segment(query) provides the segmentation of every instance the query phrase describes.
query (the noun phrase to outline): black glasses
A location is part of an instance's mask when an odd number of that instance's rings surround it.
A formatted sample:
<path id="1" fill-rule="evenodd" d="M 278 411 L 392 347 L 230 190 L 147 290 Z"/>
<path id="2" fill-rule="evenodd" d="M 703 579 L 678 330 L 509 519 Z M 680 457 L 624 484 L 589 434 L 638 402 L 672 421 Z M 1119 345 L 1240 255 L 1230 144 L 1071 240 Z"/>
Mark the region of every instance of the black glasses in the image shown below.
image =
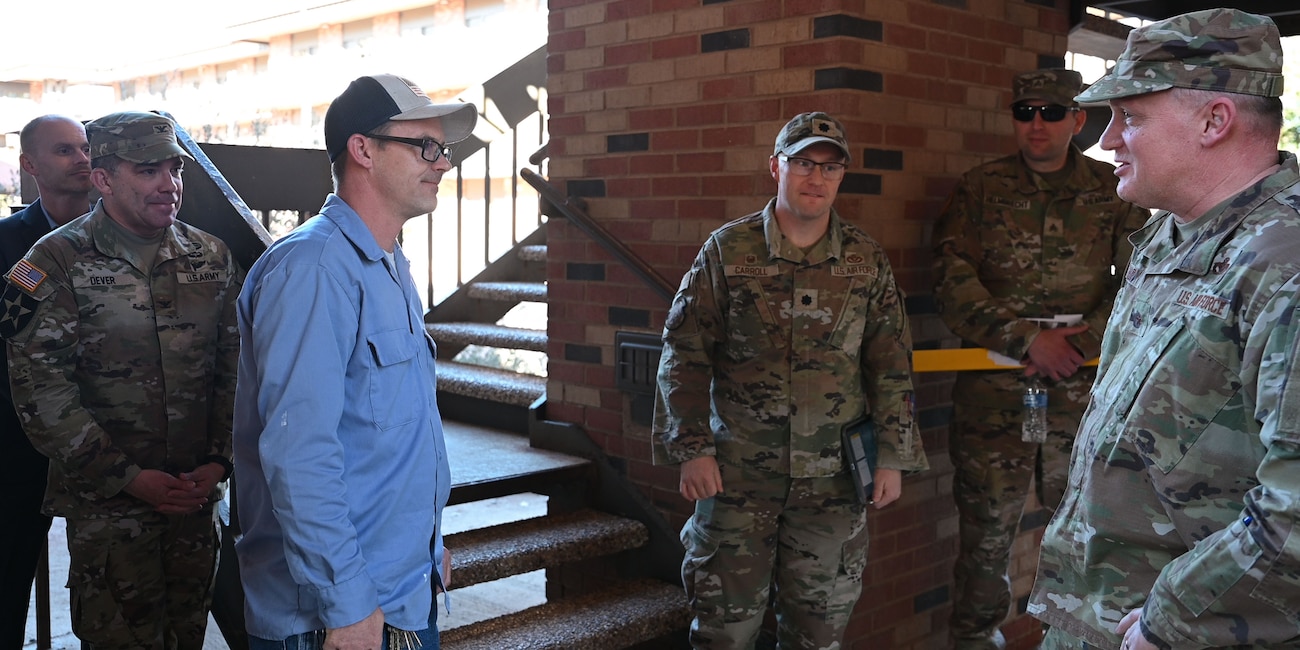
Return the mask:
<path id="1" fill-rule="evenodd" d="M 842 178 L 847 166 L 841 162 L 823 162 L 819 163 L 805 158 L 790 156 L 786 154 L 779 154 L 778 159 L 787 163 L 791 171 L 797 176 L 810 176 L 815 168 L 820 167 L 823 178 L 829 181 L 834 181 Z"/>
<path id="2" fill-rule="evenodd" d="M 1036 113 L 1040 114 L 1044 122 L 1057 122 L 1063 120 L 1068 113 L 1080 110 L 1077 108 L 1067 107 L 1058 105 L 1030 106 L 1028 105 L 1013 105 L 1012 110 L 1013 118 L 1018 121 L 1023 122 L 1032 122 Z"/>
<path id="3" fill-rule="evenodd" d="M 453 150 L 446 145 L 430 138 L 423 139 L 400 137 L 377 134 L 366 134 L 366 137 L 384 141 L 388 141 L 406 144 L 421 148 L 421 158 L 430 163 L 436 163 L 440 156 L 449 160 Z"/>

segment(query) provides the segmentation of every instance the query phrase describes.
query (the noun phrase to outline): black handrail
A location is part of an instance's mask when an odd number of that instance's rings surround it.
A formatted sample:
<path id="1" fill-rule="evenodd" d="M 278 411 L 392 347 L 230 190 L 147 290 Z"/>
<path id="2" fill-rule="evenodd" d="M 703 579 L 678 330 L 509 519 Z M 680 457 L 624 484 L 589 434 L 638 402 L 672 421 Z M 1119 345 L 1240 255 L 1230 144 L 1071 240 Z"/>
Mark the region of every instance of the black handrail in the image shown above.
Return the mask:
<path id="1" fill-rule="evenodd" d="M 551 204 L 571 223 L 585 233 L 609 252 L 620 262 L 631 270 L 657 294 L 667 302 L 672 301 L 676 289 L 647 263 L 585 212 L 584 210 L 535 172 L 526 168 L 520 170 L 520 176 L 539 192 L 542 198 Z"/>

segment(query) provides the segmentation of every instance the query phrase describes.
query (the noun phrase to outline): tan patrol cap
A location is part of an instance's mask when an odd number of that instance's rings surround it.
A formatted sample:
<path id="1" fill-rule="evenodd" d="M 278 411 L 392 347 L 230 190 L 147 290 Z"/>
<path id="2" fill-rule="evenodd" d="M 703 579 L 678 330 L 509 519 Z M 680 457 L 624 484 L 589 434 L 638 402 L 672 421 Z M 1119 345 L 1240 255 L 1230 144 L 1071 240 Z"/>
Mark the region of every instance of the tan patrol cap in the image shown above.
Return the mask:
<path id="1" fill-rule="evenodd" d="M 155 113 L 135 111 L 113 113 L 99 118 L 87 124 L 86 129 L 92 160 L 111 155 L 116 155 L 126 161 L 145 164 L 155 163 L 177 157 L 194 158 L 177 143 L 174 123 L 170 119 Z"/>
<path id="2" fill-rule="evenodd" d="M 1013 96 L 1012 104 L 1035 100 L 1062 106 L 1073 107 L 1077 105 L 1074 99 L 1082 87 L 1082 77 L 1077 71 L 1066 69 L 1040 69 L 1019 74 L 1012 81 Z"/>

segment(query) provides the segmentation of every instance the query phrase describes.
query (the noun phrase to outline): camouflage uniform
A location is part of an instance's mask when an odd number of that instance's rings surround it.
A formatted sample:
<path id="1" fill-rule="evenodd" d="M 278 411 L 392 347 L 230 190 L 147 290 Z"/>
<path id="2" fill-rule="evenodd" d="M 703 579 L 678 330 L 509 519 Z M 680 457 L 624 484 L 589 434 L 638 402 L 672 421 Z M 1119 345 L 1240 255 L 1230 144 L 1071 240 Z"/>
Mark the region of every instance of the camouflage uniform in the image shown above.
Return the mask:
<path id="1" fill-rule="evenodd" d="M 698 647 L 753 647 L 774 580 L 781 647 L 837 647 L 860 591 L 867 546 L 864 505 L 858 503 L 843 460 L 840 427 L 865 413 L 878 425 L 880 467 L 911 471 L 928 467 L 915 426 L 910 366 L 911 340 L 901 296 L 882 248 L 866 234 L 831 211 L 829 233 L 805 252 L 789 243 L 777 225 L 774 200 L 763 210 L 730 223 L 713 232 L 682 281 L 666 323 L 654 432 L 655 463 L 678 463 L 705 455 L 717 456 L 725 493 L 699 501 L 681 536 L 687 552 L 682 574 L 695 617 L 690 640 Z"/>
<path id="2" fill-rule="evenodd" d="M 7 276 L 6 311 L 0 331 L 8 340 L 13 396 L 25 429 L 36 448 L 52 460 L 43 511 L 67 518 L 74 632 L 97 648 L 202 648 L 217 542 L 211 505 L 190 516 L 164 516 L 122 489 L 145 468 L 177 474 L 229 456 L 238 343 L 234 308 L 241 277 L 227 247 L 218 239 L 179 222 L 165 230 L 154 260 L 139 258 L 142 247 L 107 215 L 102 200 L 93 211 L 40 240 Z"/>
<path id="3" fill-rule="evenodd" d="M 968 170 L 952 193 L 935 227 L 935 296 L 942 321 L 969 346 L 983 347 L 1015 359 L 1022 359 L 1041 326 L 1028 318 L 1050 318 L 1058 314 L 1082 314 L 1090 329 L 1069 339 L 1088 358 L 1095 358 L 1119 280 L 1110 267 L 1123 268 L 1132 249 L 1124 237 L 1142 226 L 1150 213 L 1118 198 L 1112 165 L 1086 157 L 1071 144 L 1059 189 L 1029 168 L 1019 153 Z M 1036 479 L 1038 501 L 1050 510 L 1060 503 L 1071 447 L 1096 371 L 1086 367 L 1059 382 L 1043 379 L 1049 394 L 1047 441 L 1041 445 L 1021 441 L 1023 373 L 1010 371 L 959 372 L 953 392 L 954 414 L 949 448 L 954 468 L 953 493 L 959 515 L 960 549 L 954 568 L 955 586 L 950 632 L 958 648 L 1002 647 L 998 629 L 1010 610 L 1012 596 L 1008 570 L 1010 553 L 1031 482 Z M 1059 104 L 1069 106 L 1079 87 L 1078 74 L 1066 70 L 1073 78 L 1059 83 L 1068 90 Z M 1055 71 L 1022 74 L 1018 80 Z"/>
<path id="4" fill-rule="evenodd" d="M 1126 613 L 1140 606 L 1143 637 L 1163 648 L 1254 647 L 1300 648 L 1300 548 L 1294 528 L 1300 508 L 1300 364 L 1300 172 L 1294 155 L 1279 152 L 1280 169 L 1194 219 L 1181 235 L 1170 212 L 1161 212 L 1132 239 L 1136 248 L 1106 331 L 1098 376 L 1072 458 L 1068 490 L 1046 533 L 1029 611 L 1054 627 L 1043 648 L 1121 647 L 1115 626 Z M 1187 14 L 1134 31 L 1114 73 L 1097 82 L 1080 100 L 1122 97 L 1173 87 L 1195 87 L 1274 97 L 1281 93 L 1278 35 L 1270 20 L 1231 9 Z"/>

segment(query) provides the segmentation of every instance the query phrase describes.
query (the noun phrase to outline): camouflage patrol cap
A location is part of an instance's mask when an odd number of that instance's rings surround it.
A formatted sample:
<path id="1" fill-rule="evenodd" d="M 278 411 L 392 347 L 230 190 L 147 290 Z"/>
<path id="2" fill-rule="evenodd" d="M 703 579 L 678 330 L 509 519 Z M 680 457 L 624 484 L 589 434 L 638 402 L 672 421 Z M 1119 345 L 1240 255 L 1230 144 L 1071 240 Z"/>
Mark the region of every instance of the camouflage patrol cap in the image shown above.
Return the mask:
<path id="1" fill-rule="evenodd" d="M 1013 95 L 1012 104 L 1035 100 L 1068 107 L 1077 106 L 1074 98 L 1082 89 L 1082 76 L 1078 72 L 1067 69 L 1040 69 L 1019 74 L 1012 80 Z"/>
<path id="2" fill-rule="evenodd" d="M 87 124 L 86 129 L 92 160 L 111 155 L 115 155 L 129 162 L 147 164 L 159 162 L 180 156 L 193 159 L 177 142 L 174 124 L 169 118 L 152 112 L 129 111 L 109 114 Z"/>
<path id="3" fill-rule="evenodd" d="M 782 128 L 775 141 L 774 155 L 783 154 L 792 155 L 816 143 L 823 142 L 835 145 L 843 152 L 846 162 L 852 161 L 842 124 L 834 118 L 823 112 L 806 112 L 795 116 Z"/>
<path id="4" fill-rule="evenodd" d="M 1270 18 L 1233 9 L 1220 8 L 1183 14 L 1130 31 L 1124 51 L 1112 70 L 1075 98 L 1089 104 L 1180 87 L 1270 97 L 1279 97 L 1283 89 L 1282 63 L 1283 57 L 1278 29 Z"/>

